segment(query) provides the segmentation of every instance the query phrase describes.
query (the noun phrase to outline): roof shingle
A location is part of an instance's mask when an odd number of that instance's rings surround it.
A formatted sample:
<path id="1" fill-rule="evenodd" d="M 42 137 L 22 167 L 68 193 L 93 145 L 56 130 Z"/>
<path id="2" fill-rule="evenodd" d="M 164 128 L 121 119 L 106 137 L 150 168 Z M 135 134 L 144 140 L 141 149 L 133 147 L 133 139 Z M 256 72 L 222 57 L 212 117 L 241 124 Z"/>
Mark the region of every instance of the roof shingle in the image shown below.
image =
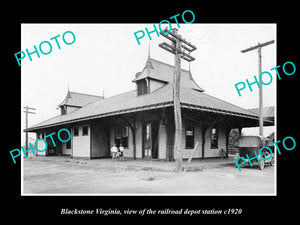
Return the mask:
<path id="1" fill-rule="evenodd" d="M 172 66 L 169 65 L 156 60 L 151 59 L 155 72 L 150 74 L 152 78 L 155 78 L 169 82 L 160 88 L 148 94 L 137 96 L 136 90 L 128 92 L 107 98 L 94 101 L 87 104 L 76 110 L 64 115 L 59 115 L 35 125 L 25 130 L 26 131 L 33 131 L 41 128 L 90 119 L 131 112 L 141 111 L 147 109 L 169 106 L 173 105 L 173 71 Z M 253 112 L 247 110 L 222 100 L 206 94 L 201 91 L 202 89 L 195 82 L 187 71 L 182 70 L 180 96 L 182 105 L 195 105 L 200 107 L 200 108 L 213 110 L 217 112 L 251 118 L 258 118 L 258 115 Z M 145 73 L 143 74 L 144 70 L 134 81 L 141 79 L 141 76 L 145 77 Z M 78 104 L 81 102 L 75 102 Z"/>
<path id="2" fill-rule="evenodd" d="M 148 58 L 146 65 L 142 72 L 133 80 L 133 82 L 146 78 L 151 78 L 157 80 L 163 81 L 168 83 L 173 84 L 173 82 L 174 66 L 173 66 L 151 58 Z M 189 71 L 182 69 L 181 70 L 181 78 L 180 82 L 181 86 L 186 87 L 192 88 L 199 91 L 203 92 L 204 90 L 193 80 L 192 76 Z"/>
<path id="3" fill-rule="evenodd" d="M 66 105 L 72 106 L 76 106 L 81 107 L 91 102 L 93 102 L 104 98 L 101 96 L 92 95 L 88 94 L 81 93 L 68 91 L 67 95 L 61 104 L 59 104 L 59 106 Z"/>

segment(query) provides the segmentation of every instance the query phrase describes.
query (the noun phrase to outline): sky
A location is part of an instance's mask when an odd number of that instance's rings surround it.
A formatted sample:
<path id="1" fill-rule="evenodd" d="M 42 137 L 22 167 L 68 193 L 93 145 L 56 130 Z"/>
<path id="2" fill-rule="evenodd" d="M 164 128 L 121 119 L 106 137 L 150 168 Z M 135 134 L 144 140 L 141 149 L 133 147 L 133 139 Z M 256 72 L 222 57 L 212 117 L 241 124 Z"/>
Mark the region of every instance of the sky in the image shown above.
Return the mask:
<path id="1" fill-rule="evenodd" d="M 52 44 L 52 52 L 47 55 L 40 54 L 40 58 L 35 54 L 31 55 L 32 61 L 26 56 L 21 63 L 21 116 L 22 120 L 21 129 L 25 129 L 25 116 L 23 112 L 23 106 L 28 106 L 36 109 L 36 114 L 29 114 L 29 127 L 61 113 L 57 107 L 65 98 L 69 86 L 70 91 L 104 96 L 108 97 L 136 89 L 132 81 L 136 73 L 142 71 L 147 59 L 150 45 L 150 57 L 169 64 L 174 65 L 174 55 L 160 48 L 157 44 L 170 41 L 161 35 L 158 37 L 155 32 L 151 34 L 152 40 L 148 38 L 147 33 L 141 40 L 139 46 L 133 33 L 146 28 L 151 31 L 154 24 L 110 24 L 21 24 L 21 51 L 34 52 L 34 44 L 38 49 L 41 42 L 48 41 Z M 197 84 L 204 89 L 206 93 L 246 109 L 258 107 L 258 95 L 259 89 L 253 84 L 253 93 L 247 88 L 241 92 L 240 98 L 235 88 L 235 84 L 239 82 L 254 81 L 254 76 L 258 76 L 258 54 L 256 50 L 241 54 L 241 50 L 275 39 L 275 44 L 262 48 L 262 71 L 269 71 L 273 76 L 273 82 L 269 85 L 263 87 L 263 106 L 276 106 L 276 85 L 277 79 L 274 71 L 269 70 L 277 65 L 276 58 L 276 24 L 202 24 L 198 23 L 186 24 L 181 22 L 178 31 L 181 36 L 198 48 L 190 54 L 197 59 L 190 64 L 192 75 Z M 62 39 L 62 35 L 67 31 L 71 31 L 75 34 L 76 40 L 72 45 L 66 45 Z M 189 66 L 188 62 L 182 60 L 182 68 L 188 70 Z M 54 40 L 49 39 L 58 35 L 57 39 L 61 48 L 59 50 Z M 66 41 L 69 42 L 73 40 L 70 35 L 66 35 Z M 43 50 L 47 51 L 47 44 L 43 44 Z M 36 134 L 30 134 L 34 139 Z M 23 144 L 24 132 L 21 139 Z M 176 23 L 171 26 L 177 27 Z"/>

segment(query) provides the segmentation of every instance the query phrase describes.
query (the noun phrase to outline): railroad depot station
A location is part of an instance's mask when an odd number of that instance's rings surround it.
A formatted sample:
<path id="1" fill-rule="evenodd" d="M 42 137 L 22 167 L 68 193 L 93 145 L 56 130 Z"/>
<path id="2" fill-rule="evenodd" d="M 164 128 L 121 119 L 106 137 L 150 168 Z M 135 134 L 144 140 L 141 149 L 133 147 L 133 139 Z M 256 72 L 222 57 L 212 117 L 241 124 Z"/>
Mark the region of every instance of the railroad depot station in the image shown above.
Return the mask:
<path id="1" fill-rule="evenodd" d="M 57 132 L 64 127 L 71 132 L 71 140 L 65 143 L 55 140 L 56 146 L 54 146 L 50 138 L 46 138 L 48 145 L 47 151 L 35 153 L 39 156 L 64 155 L 76 158 L 86 158 L 91 159 L 111 157 L 110 149 L 115 144 L 125 147 L 124 157 L 135 159 L 155 159 L 169 161 L 173 161 L 176 156 L 174 152 L 174 136 L 175 130 L 173 100 L 173 84 L 174 66 L 165 63 L 154 59 L 148 56 L 142 72 L 137 72 L 132 81 L 137 85 L 135 90 L 106 98 L 98 96 L 68 91 L 65 98 L 59 105 L 61 114 L 23 130 L 27 132 L 35 132 L 37 137 L 45 139 L 46 135 Z M 193 158 L 202 158 L 221 157 L 223 151 L 228 151 L 229 135 L 231 130 L 237 128 L 240 133 L 242 128 L 249 127 L 257 127 L 259 123 L 259 115 L 255 111 L 247 110 L 204 93 L 204 89 L 195 82 L 190 71 L 181 69 L 180 93 L 180 101 L 182 116 L 182 158 L 188 158 L 195 145 L 199 142 L 193 154 Z M 263 126 L 273 126 L 275 121 L 265 117 Z M 52 137 L 57 139 L 56 134 Z"/>

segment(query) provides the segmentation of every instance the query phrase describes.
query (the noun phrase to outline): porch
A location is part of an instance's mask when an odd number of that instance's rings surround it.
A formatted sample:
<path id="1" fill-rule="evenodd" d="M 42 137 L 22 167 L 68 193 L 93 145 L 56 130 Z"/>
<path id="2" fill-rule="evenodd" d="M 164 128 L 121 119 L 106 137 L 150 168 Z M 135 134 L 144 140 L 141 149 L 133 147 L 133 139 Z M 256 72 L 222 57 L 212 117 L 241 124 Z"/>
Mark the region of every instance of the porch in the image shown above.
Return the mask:
<path id="1" fill-rule="evenodd" d="M 61 143 L 55 139 L 57 146 L 52 151 L 51 139 L 47 138 L 49 148 L 44 155 L 68 155 L 75 158 L 81 157 L 89 159 L 106 158 L 110 158 L 110 148 L 116 143 L 118 147 L 121 143 L 125 149 L 124 156 L 133 159 L 141 159 L 152 160 L 157 159 L 163 161 L 174 161 L 176 157 L 174 153 L 174 134 L 175 128 L 174 126 L 173 107 L 162 107 L 160 108 L 150 109 L 132 113 L 126 113 L 119 115 L 113 115 L 101 118 L 87 120 L 64 125 L 71 133 L 71 139 L 69 143 Z M 197 147 L 193 153 L 193 159 L 216 158 L 221 158 L 229 153 L 228 149 L 229 137 L 231 130 L 237 128 L 240 134 L 242 127 L 248 127 L 258 125 L 258 120 L 254 117 L 243 117 L 220 112 L 212 112 L 192 108 L 192 106 L 185 106 L 182 110 L 182 158 L 187 159 L 198 142 Z M 38 131 L 37 137 L 43 138 L 51 133 L 56 132 L 64 126 L 54 126 Z"/>

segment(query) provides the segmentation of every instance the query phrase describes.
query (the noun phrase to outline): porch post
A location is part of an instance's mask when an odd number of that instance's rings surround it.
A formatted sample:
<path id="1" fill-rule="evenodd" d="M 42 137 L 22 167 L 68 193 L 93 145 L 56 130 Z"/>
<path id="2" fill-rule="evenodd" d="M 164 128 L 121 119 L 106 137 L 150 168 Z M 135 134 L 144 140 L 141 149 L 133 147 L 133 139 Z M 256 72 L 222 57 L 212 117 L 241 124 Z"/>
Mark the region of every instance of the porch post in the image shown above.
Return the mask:
<path id="1" fill-rule="evenodd" d="M 39 139 L 39 132 L 36 132 L 36 140 Z M 35 155 L 38 156 L 38 152 L 39 151 L 35 150 Z"/>
<path id="2" fill-rule="evenodd" d="M 202 159 L 204 159 L 205 155 L 205 138 L 208 127 L 208 125 L 205 125 L 203 120 L 202 125 L 202 130 L 201 128 L 202 132 Z"/>
<path id="3" fill-rule="evenodd" d="M 135 161 L 136 157 L 136 127 L 135 118 L 134 121 L 133 127 L 131 126 L 130 126 L 132 131 L 133 139 L 133 158 Z"/>
<path id="4" fill-rule="evenodd" d="M 239 136 L 241 136 L 242 128 L 240 125 L 239 127 L 237 127 L 239 134 Z"/>
<path id="5" fill-rule="evenodd" d="M 133 152 L 133 158 L 135 161 L 136 157 L 136 120 L 134 116 L 133 125 L 130 123 L 131 122 L 127 120 L 128 125 L 130 128 L 132 135 Z"/>
<path id="6" fill-rule="evenodd" d="M 228 150 L 229 141 L 229 137 L 231 130 L 231 128 L 227 128 L 225 132 L 226 142 L 226 149 L 225 156 L 228 157 L 228 152 L 229 148 Z"/>

